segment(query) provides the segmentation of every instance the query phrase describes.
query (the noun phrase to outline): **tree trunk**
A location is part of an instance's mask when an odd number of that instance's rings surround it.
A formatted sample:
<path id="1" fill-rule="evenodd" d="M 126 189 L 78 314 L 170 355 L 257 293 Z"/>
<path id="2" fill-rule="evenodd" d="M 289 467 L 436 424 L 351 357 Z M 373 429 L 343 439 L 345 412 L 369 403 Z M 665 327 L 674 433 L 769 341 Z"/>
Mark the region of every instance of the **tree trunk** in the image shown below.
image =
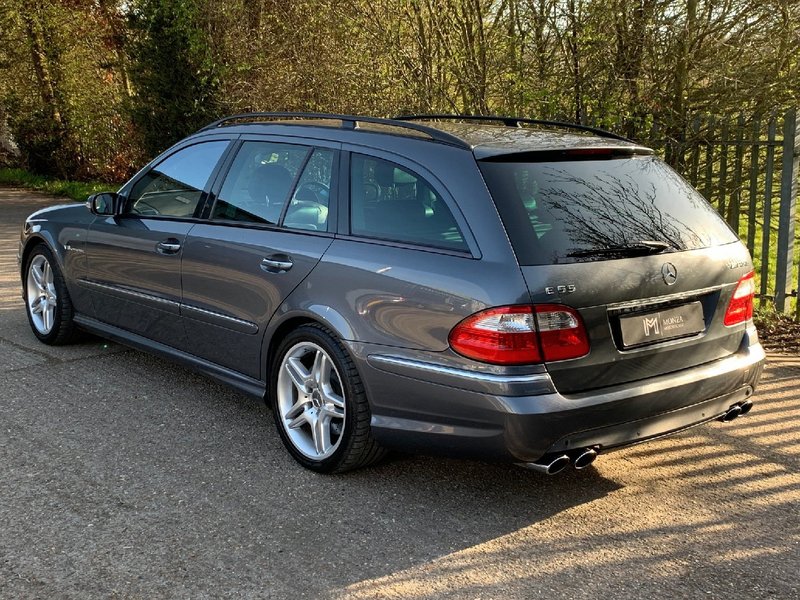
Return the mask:
<path id="1" fill-rule="evenodd" d="M 37 3 L 33 2 L 24 2 L 22 9 L 22 16 L 30 45 L 32 61 L 36 75 L 40 97 L 45 107 L 49 112 L 54 124 L 59 132 L 63 133 L 65 129 L 64 120 L 58 105 L 56 94 L 56 85 L 52 75 L 48 57 L 45 50 L 46 46 L 42 26 L 39 15 L 41 11 Z"/>

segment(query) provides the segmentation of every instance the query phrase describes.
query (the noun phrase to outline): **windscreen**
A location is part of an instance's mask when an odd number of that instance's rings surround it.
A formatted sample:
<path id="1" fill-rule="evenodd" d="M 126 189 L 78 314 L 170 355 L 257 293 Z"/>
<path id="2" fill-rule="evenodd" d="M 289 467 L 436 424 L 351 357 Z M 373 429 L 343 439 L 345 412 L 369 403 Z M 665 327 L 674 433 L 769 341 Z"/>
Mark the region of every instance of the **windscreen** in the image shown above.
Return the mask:
<path id="1" fill-rule="evenodd" d="M 593 160 L 562 160 L 550 162 L 512 162 L 513 155 L 498 160 L 479 162 L 482 173 L 497 206 L 520 263 L 524 265 L 536 265 L 616 259 L 641 254 L 699 249 L 733 242 L 738 238 L 706 200 L 679 175 L 661 160 L 652 156 L 639 156 Z"/>

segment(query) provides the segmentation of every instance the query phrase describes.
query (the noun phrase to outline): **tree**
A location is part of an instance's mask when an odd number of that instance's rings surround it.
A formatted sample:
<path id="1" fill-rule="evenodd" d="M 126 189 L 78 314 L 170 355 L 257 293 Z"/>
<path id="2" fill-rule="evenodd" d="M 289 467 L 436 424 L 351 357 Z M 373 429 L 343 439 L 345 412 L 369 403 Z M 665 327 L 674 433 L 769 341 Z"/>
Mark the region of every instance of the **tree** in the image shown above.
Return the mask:
<path id="1" fill-rule="evenodd" d="M 141 0 L 130 5 L 129 23 L 134 41 L 129 49 L 131 61 L 130 76 L 133 93 L 130 104 L 133 121 L 141 136 L 146 153 L 152 156 L 208 122 L 216 113 L 216 93 L 219 83 L 217 72 L 202 18 L 202 3 L 198 0 Z"/>

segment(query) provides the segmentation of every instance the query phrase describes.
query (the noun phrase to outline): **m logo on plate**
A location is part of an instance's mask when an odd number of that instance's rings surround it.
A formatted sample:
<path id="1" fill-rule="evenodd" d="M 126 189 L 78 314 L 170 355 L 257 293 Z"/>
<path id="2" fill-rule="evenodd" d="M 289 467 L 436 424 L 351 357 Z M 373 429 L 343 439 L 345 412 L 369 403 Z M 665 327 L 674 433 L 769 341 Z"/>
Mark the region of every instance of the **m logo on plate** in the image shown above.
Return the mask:
<path id="1" fill-rule="evenodd" d="M 644 335 L 648 337 L 651 335 L 651 331 L 657 335 L 660 334 L 659 323 L 659 317 L 658 316 L 651 318 L 643 318 Z"/>

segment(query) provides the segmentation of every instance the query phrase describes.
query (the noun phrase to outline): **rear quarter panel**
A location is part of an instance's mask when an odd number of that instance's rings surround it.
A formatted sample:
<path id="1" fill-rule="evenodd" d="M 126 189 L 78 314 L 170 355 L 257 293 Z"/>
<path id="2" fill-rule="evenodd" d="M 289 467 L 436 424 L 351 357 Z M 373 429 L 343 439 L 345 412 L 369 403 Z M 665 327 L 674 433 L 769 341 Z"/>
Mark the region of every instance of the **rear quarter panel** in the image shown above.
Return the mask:
<path id="1" fill-rule="evenodd" d="M 300 315 L 320 315 L 345 340 L 394 347 L 436 352 L 447 351 L 449 330 L 465 317 L 490 306 L 530 302 L 530 296 L 506 235 L 471 152 L 444 145 L 398 137 L 388 149 L 378 150 L 356 144 L 346 144 L 344 149 L 390 160 L 409 168 L 426 178 L 448 201 L 470 245 L 470 254 L 456 254 L 420 247 L 405 246 L 349 236 L 346 219 L 343 228 L 316 268 L 281 307 L 271 326 L 271 332 L 287 319 Z M 349 214 L 348 195 L 345 191 L 339 214 Z M 465 364 L 475 364 L 463 358 Z"/>

